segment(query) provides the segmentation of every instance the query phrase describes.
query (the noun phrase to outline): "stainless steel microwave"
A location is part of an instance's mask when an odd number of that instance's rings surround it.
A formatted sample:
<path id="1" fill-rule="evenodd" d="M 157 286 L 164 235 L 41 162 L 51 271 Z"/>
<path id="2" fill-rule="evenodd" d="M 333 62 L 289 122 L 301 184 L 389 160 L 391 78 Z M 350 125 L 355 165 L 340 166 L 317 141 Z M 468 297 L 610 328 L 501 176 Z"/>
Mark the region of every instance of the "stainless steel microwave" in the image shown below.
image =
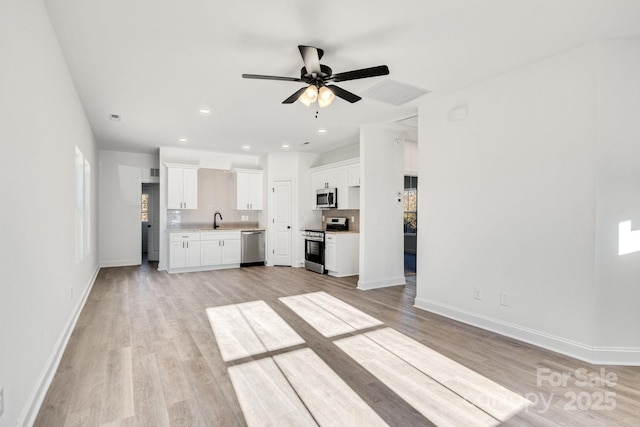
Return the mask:
<path id="1" fill-rule="evenodd" d="M 337 208 L 337 188 L 325 188 L 323 189 L 316 190 L 316 206 L 318 209 L 322 209 Z"/>

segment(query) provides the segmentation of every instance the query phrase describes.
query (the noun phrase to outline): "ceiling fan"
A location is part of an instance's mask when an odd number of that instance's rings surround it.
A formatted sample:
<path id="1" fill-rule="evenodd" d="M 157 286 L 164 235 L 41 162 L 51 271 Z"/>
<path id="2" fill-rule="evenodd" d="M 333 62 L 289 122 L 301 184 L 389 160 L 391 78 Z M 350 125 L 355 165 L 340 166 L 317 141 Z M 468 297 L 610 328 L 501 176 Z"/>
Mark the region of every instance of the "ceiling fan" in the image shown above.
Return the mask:
<path id="1" fill-rule="evenodd" d="M 390 74 L 387 66 L 383 65 L 334 74 L 331 68 L 319 63 L 325 51 L 316 47 L 300 45 L 298 47 L 304 63 L 301 72 L 300 78 L 249 74 L 242 74 L 242 78 L 299 82 L 309 85 L 298 90 L 281 103 L 290 104 L 297 100 L 307 106 L 317 101 L 320 108 L 330 105 L 336 95 L 337 96 L 353 104 L 362 98 L 331 83 L 380 76 Z"/>

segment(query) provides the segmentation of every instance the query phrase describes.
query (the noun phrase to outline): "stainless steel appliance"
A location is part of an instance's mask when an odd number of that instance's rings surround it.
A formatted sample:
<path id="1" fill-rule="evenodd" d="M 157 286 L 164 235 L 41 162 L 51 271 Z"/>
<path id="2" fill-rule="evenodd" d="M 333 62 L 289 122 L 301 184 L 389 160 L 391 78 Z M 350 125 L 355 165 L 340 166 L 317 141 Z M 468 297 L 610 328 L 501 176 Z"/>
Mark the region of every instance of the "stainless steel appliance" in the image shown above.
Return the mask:
<path id="1" fill-rule="evenodd" d="M 308 229 L 303 232 L 303 236 L 305 237 L 305 269 L 322 274 L 326 273 L 325 266 L 325 231 L 320 229 Z M 337 217 L 335 218 L 327 218 L 326 225 L 326 231 L 348 231 L 348 218 Z"/>
<path id="2" fill-rule="evenodd" d="M 322 209 L 337 208 L 338 204 L 337 197 L 337 188 L 325 188 L 316 190 L 316 208 Z"/>
<path id="3" fill-rule="evenodd" d="M 303 236 L 305 237 L 305 268 L 308 270 L 323 274 L 325 273 L 324 265 L 325 257 L 325 235 L 324 230 L 308 229 L 303 232 Z"/>
<path id="4" fill-rule="evenodd" d="M 344 217 L 335 217 L 331 218 L 327 218 L 326 223 L 326 231 L 348 231 L 348 219 Z"/>
<path id="5" fill-rule="evenodd" d="M 251 231 L 241 231 L 241 266 L 258 265 L 264 265 L 265 257 L 265 234 L 264 230 L 255 230 Z"/>

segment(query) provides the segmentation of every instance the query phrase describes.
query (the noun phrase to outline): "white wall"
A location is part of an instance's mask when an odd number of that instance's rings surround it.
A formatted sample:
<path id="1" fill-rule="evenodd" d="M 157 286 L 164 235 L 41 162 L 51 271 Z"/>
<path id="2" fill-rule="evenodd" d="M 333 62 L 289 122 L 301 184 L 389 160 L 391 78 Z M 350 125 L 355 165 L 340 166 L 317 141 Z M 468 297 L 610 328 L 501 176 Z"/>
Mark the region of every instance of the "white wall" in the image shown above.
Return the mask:
<path id="1" fill-rule="evenodd" d="M 360 248 L 358 289 L 368 289 L 405 284 L 403 257 L 403 210 L 404 168 L 404 148 L 402 132 L 394 127 L 378 125 L 361 126 L 360 137 L 360 170 L 361 176 L 360 199 Z"/>
<path id="2" fill-rule="evenodd" d="M 141 221 L 140 204 L 141 186 L 143 182 L 151 182 L 149 175 L 150 168 L 158 168 L 158 155 L 100 150 L 100 265 L 104 267 L 139 265 L 141 261 Z"/>
<path id="3" fill-rule="evenodd" d="M 344 147 L 318 154 L 315 158 L 313 163 L 311 167 L 316 167 L 339 162 L 344 160 L 348 160 L 360 157 L 360 142 L 355 143 Z"/>
<path id="4" fill-rule="evenodd" d="M 3 245 L 0 260 L 3 277 L 0 282 L 0 387 L 4 388 L 4 413 L 0 420 L 0 426 L 31 425 L 57 366 L 77 315 L 98 271 L 97 201 L 98 173 L 97 151 L 91 131 L 44 6 L 40 0 L 3 0 L 0 5 L 0 135 L 2 140 L 0 152 L 0 192 L 2 199 L 0 218 Z M 75 262 L 74 189 L 74 146 L 78 146 L 91 165 L 91 228 L 89 253 L 80 264 Z"/>
<path id="5" fill-rule="evenodd" d="M 597 310 L 596 323 L 597 327 L 595 345 L 602 354 L 601 359 L 605 361 L 615 358 L 619 359 L 620 352 L 615 350 L 612 355 L 610 349 L 620 348 L 625 353 L 633 355 L 627 361 L 640 363 L 640 312 L 637 305 L 640 300 L 640 252 L 618 256 L 618 224 L 622 221 L 631 220 L 633 230 L 640 230 L 640 119 L 640 39 L 613 40 L 598 44 L 598 155 L 597 170 L 598 176 L 597 189 L 597 240 L 596 263 L 597 284 L 595 305 Z"/>
<path id="6" fill-rule="evenodd" d="M 432 101 L 420 107 L 420 163 L 417 301 L 416 306 L 587 360 L 621 362 L 627 356 L 594 349 L 594 343 L 639 348 L 638 332 L 630 333 L 628 326 L 640 320 L 631 300 L 637 301 L 638 291 L 630 285 L 638 282 L 638 264 L 611 256 L 611 249 L 617 250 L 617 217 L 638 217 L 638 172 L 637 125 L 628 124 L 638 115 L 637 81 L 624 105 L 630 108 L 621 122 L 615 105 L 638 70 L 638 60 L 628 60 L 635 68 L 604 54 L 597 45 L 589 45 L 545 60 Z M 464 121 L 447 122 L 447 112 L 460 105 L 467 105 L 469 113 Z M 606 198 L 627 199 L 635 195 L 636 201 L 614 209 Z M 615 129 L 620 138 L 615 146 L 605 134 Z M 598 84 L 604 68 L 614 77 Z M 613 83 L 622 68 L 627 83 Z M 500 293 L 508 294 L 508 306 L 500 305 Z M 481 289 L 482 300 L 474 299 L 474 288 Z M 603 177 L 616 178 L 604 185 Z M 615 263 L 614 270 L 608 270 L 610 260 Z M 625 148 L 612 157 L 611 152 Z M 619 172 L 623 163 L 626 174 Z"/>

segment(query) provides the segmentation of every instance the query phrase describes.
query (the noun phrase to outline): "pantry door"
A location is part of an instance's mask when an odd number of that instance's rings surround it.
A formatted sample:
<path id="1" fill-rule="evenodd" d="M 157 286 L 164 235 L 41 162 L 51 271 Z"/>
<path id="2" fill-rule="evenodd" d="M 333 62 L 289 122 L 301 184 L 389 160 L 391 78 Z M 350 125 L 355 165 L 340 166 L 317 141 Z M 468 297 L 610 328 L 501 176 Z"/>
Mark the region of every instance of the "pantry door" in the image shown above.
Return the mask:
<path id="1" fill-rule="evenodd" d="M 273 181 L 272 192 L 272 219 L 271 224 L 272 248 L 271 261 L 273 265 L 284 266 L 291 266 L 292 260 L 292 234 L 291 230 L 292 216 L 292 181 L 289 180 Z"/>

